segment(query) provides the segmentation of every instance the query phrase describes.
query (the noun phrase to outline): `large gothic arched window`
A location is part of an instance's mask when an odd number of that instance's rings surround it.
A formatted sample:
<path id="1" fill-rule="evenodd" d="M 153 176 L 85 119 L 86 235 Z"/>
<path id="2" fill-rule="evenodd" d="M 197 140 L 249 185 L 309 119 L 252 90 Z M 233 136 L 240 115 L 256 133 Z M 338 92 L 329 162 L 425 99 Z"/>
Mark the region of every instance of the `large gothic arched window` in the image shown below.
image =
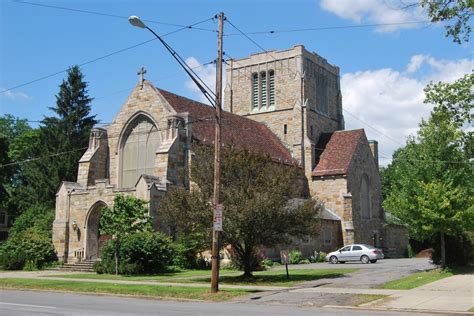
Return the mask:
<path id="1" fill-rule="evenodd" d="M 153 174 L 155 159 L 155 154 L 160 142 L 160 135 L 156 125 L 147 117 L 142 115 L 133 120 L 129 126 L 122 142 L 121 151 L 120 177 L 121 181 L 121 187 L 127 188 L 135 186 L 137 179 L 143 174 Z"/>

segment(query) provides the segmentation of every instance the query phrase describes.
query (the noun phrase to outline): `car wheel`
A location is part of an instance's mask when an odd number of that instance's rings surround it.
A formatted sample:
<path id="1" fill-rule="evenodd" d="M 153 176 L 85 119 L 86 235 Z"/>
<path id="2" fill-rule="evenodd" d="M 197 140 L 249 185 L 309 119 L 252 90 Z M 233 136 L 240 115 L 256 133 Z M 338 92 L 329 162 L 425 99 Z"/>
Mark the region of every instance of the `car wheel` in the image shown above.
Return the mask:
<path id="1" fill-rule="evenodd" d="M 375 260 L 370 260 L 371 263 L 376 263 L 377 261 L 377 259 L 373 259 Z"/>
<path id="2" fill-rule="evenodd" d="M 365 255 L 361 256 L 361 259 L 360 259 L 362 263 L 367 264 L 370 262 L 369 257 Z"/>
<path id="3" fill-rule="evenodd" d="M 339 261 L 340 264 L 345 264 L 345 261 Z"/>
<path id="4" fill-rule="evenodd" d="M 338 262 L 338 260 L 336 256 L 331 256 L 330 258 L 330 262 L 333 264 L 337 264 Z"/>

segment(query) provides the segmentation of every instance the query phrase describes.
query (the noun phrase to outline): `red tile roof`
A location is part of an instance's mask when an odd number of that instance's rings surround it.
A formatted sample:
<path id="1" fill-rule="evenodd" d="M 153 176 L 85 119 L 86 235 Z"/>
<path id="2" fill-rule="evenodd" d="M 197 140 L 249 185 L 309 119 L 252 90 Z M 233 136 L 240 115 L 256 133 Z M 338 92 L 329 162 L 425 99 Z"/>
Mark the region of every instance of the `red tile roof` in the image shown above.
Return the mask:
<path id="1" fill-rule="evenodd" d="M 273 132 L 263 124 L 222 110 L 222 125 L 221 130 L 222 142 L 225 144 L 231 144 L 237 148 L 269 155 L 274 160 L 289 164 L 295 163 L 288 149 L 284 146 Z M 214 123 L 215 112 L 213 107 L 172 93 L 161 89 L 156 88 L 160 94 L 164 97 L 177 113 L 188 112 L 190 115 L 191 127 L 193 138 L 206 145 L 212 145 L 214 142 L 214 136 L 215 132 Z"/>
<path id="2" fill-rule="evenodd" d="M 342 175 L 347 173 L 349 167 L 358 144 L 364 136 L 365 134 L 363 129 L 356 129 L 358 130 L 338 131 L 331 133 L 322 134 L 318 143 L 316 146 L 316 150 L 322 151 L 318 162 L 312 173 L 312 176 Z"/>

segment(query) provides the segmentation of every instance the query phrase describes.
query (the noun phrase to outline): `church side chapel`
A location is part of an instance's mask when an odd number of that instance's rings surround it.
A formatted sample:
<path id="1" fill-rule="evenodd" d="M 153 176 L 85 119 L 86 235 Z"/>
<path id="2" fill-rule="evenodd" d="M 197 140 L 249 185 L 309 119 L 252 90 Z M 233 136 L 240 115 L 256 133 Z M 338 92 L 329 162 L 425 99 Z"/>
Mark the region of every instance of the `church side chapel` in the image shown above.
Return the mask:
<path id="1" fill-rule="evenodd" d="M 317 54 L 307 51 L 301 44 L 289 49 L 252 55 L 246 58 L 233 60 L 227 71 L 222 131 L 222 141 L 237 148 L 268 155 L 276 162 L 295 165 L 305 172 L 310 195 L 324 202 L 321 234 L 296 241 L 292 248 L 299 248 L 307 257 L 316 250 L 331 251 L 345 244 L 364 243 L 382 247 L 387 256 L 402 256 L 408 243 L 406 231 L 403 226 L 386 225 L 382 205 L 381 186 L 378 170 L 377 141 L 368 141 L 363 129 L 345 131 L 342 110 L 339 70 Z M 214 108 L 158 88 L 144 78 L 144 68 L 139 71 L 140 80 L 120 109 L 111 124 L 92 130 L 88 148 L 79 162 L 77 182 L 63 182 L 57 192 L 55 220 L 53 226 L 53 242 L 59 258 L 67 262 L 98 259 L 102 246 L 109 237 L 100 235 L 99 222 L 102 207 L 111 206 L 116 194 L 131 195 L 147 201 L 155 229 L 160 228 L 156 212 L 161 199 L 172 186 L 189 186 L 188 172 L 192 161 L 192 144 L 213 145 L 214 131 Z M 267 256 L 272 256 L 272 250 L 268 250 Z"/>

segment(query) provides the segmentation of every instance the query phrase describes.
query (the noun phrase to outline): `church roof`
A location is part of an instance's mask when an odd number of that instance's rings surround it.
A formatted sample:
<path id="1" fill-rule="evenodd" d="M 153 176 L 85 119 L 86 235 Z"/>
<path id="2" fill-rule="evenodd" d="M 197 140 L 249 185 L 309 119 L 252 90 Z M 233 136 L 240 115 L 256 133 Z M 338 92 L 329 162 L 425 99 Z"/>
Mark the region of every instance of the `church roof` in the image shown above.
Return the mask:
<path id="1" fill-rule="evenodd" d="M 364 135 L 364 129 L 358 129 L 356 130 L 338 131 L 331 133 L 326 133 L 322 134 L 316 146 L 316 150 L 320 153 L 319 161 L 312 173 L 312 176 L 319 176 L 342 175 L 347 173 L 349 167 L 358 144 Z"/>
<path id="2" fill-rule="evenodd" d="M 222 121 L 221 134 L 223 143 L 232 145 L 239 149 L 244 149 L 252 152 L 256 152 L 269 155 L 274 160 L 289 164 L 293 163 L 293 159 L 288 149 L 284 146 L 273 132 L 263 124 L 222 110 Z M 186 112 L 190 114 L 192 125 L 191 127 L 193 138 L 206 145 L 212 145 L 214 141 L 214 122 L 215 112 L 213 107 L 172 93 L 161 89 L 156 88 L 160 94 L 164 97 L 177 113 Z"/>

